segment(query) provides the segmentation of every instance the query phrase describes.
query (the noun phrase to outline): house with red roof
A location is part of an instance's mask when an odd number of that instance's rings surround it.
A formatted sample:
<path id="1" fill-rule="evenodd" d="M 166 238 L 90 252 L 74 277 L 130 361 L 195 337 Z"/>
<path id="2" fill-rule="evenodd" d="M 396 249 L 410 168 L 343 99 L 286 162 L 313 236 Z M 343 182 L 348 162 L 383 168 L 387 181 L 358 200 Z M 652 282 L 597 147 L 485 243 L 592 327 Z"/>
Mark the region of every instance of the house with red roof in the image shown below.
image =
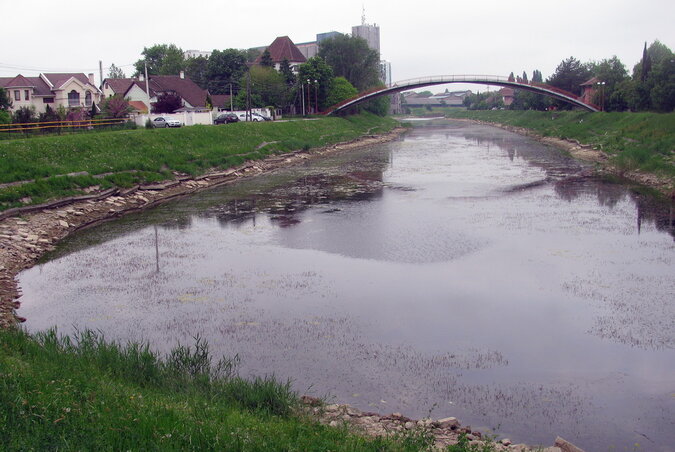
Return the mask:
<path id="1" fill-rule="evenodd" d="M 26 77 L 20 74 L 15 77 L 0 77 L 0 86 L 5 89 L 12 103 L 12 112 L 22 107 L 34 107 L 37 114 L 45 111 L 47 106 L 56 109 L 62 106 L 67 109 L 72 108 L 91 108 L 93 103 L 99 104 L 101 97 L 101 92 L 95 84 L 93 74 L 86 75 L 82 73 L 42 73 L 36 77 Z"/>
<path id="2" fill-rule="evenodd" d="M 283 36 L 281 37 L 277 37 L 266 49 L 269 53 L 275 69 L 279 72 L 282 61 L 284 60 L 288 60 L 290 67 L 295 72 L 298 65 L 306 62 L 308 60 L 288 36 Z M 255 64 L 260 64 L 262 59 L 262 54 L 255 60 Z"/>
<path id="3" fill-rule="evenodd" d="M 105 96 L 121 95 L 133 105 L 136 110 L 142 111 L 139 102 L 144 103 L 147 111 L 148 101 L 152 104 L 157 101 L 157 97 L 162 94 L 169 93 L 177 95 L 181 98 L 183 106 L 180 110 L 193 111 L 200 111 L 207 110 L 206 101 L 209 92 L 201 88 L 181 71 L 180 75 L 152 75 L 148 76 L 149 100 L 146 90 L 145 78 L 105 79 L 102 84 L 102 91 Z"/>

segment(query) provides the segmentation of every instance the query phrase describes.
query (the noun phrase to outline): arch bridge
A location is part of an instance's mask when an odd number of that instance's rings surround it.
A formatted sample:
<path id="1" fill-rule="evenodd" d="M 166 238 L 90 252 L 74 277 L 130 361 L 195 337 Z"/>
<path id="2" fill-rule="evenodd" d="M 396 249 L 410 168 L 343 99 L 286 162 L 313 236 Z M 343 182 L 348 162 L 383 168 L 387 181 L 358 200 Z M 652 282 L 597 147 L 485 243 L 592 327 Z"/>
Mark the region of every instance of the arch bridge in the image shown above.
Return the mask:
<path id="1" fill-rule="evenodd" d="M 322 113 L 328 115 L 340 112 L 361 103 L 377 97 L 427 86 L 455 83 L 465 83 L 500 86 L 529 91 L 558 99 L 593 112 L 601 111 L 598 106 L 585 102 L 579 97 L 566 91 L 541 83 L 514 81 L 506 77 L 486 75 L 446 75 L 442 76 L 432 76 L 405 80 L 397 82 L 388 87 L 375 89 L 371 91 L 362 92 L 357 96 L 337 104 Z"/>

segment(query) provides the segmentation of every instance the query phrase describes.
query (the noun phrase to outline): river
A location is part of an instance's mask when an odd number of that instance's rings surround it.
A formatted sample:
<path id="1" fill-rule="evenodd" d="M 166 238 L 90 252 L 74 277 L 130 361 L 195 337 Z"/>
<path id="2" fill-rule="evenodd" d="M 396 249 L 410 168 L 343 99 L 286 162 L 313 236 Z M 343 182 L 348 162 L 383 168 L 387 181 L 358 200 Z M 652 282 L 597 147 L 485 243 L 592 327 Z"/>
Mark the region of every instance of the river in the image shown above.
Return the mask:
<path id="1" fill-rule="evenodd" d="M 550 445 L 557 434 L 588 450 L 675 450 L 675 249 L 672 207 L 620 184 L 592 178 L 589 169 L 553 148 L 499 129 L 450 121 L 420 122 L 398 141 L 336 155 L 202 193 L 75 234 L 38 265 L 20 274 L 22 315 L 30 332 L 56 326 L 63 334 L 86 328 L 101 330 L 109 339 L 147 341 L 161 352 L 178 343 L 193 344 L 196 334 L 206 339 L 215 355 L 239 355 L 241 376 L 273 374 L 280 380 L 290 379 L 297 391 L 381 413 L 400 412 L 412 418 L 455 416 L 475 429 L 493 432 L 517 442 Z"/>

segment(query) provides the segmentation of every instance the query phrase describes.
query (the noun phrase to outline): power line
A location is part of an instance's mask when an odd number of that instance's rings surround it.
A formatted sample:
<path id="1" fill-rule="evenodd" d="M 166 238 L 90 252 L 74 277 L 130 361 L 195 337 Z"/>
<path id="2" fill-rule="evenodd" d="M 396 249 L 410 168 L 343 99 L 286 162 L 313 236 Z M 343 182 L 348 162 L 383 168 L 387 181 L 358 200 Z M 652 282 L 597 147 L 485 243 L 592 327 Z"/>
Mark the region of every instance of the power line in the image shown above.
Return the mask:
<path id="1" fill-rule="evenodd" d="M 8 69 L 14 71 L 24 71 L 43 72 L 47 73 L 52 72 L 69 72 L 67 73 L 76 72 L 94 72 L 99 70 L 99 67 L 94 68 L 90 68 L 74 70 L 70 69 L 40 68 L 35 67 L 25 66 L 16 65 L 9 63 L 0 62 L 0 69 Z M 134 66 L 134 62 L 129 64 L 121 65 L 115 65 L 115 67 L 120 68 L 129 67 Z M 112 63 L 110 66 L 104 68 L 104 70 L 108 70 L 112 67 Z"/>

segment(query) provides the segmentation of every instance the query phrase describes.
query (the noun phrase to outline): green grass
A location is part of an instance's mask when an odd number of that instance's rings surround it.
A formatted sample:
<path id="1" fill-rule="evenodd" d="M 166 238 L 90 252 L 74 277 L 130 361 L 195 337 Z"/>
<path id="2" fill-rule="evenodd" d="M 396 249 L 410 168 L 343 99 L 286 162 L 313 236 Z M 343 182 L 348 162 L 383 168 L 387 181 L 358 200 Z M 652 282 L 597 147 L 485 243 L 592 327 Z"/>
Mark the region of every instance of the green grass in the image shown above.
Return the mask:
<path id="1" fill-rule="evenodd" d="M 446 117 L 472 119 L 504 124 L 531 129 L 542 135 L 567 139 L 576 139 L 581 143 L 595 147 L 607 153 L 613 163 L 622 169 L 629 170 L 637 169 L 675 178 L 675 113 L 662 114 L 656 113 L 596 113 L 577 111 L 544 112 L 534 111 L 463 111 L 447 112 Z"/>
<path id="2" fill-rule="evenodd" d="M 171 170 L 198 176 L 210 168 L 226 168 L 238 165 L 248 160 L 257 160 L 273 154 L 322 146 L 353 139 L 366 134 L 381 133 L 392 129 L 397 124 L 393 119 L 361 114 L 344 118 L 332 117 L 308 121 L 257 123 L 237 123 L 220 126 L 195 126 L 176 129 L 142 129 L 42 137 L 0 141 L 0 184 L 18 181 L 36 180 L 27 184 L 0 189 L 0 210 L 23 205 L 19 200 L 30 196 L 32 204 L 79 193 L 83 185 L 101 185 L 105 188 L 116 186 L 126 187 L 137 183 L 171 178 Z M 114 173 L 103 180 L 64 176 L 70 173 L 86 171 L 91 175 Z"/>
<path id="3" fill-rule="evenodd" d="M 160 357 L 145 346 L 131 343 L 124 346 L 106 341 L 97 333 L 85 331 L 72 338 L 61 337 L 52 331 L 31 336 L 19 330 L 0 330 L 0 451 L 69 451 L 73 450 L 126 451 L 218 450 L 239 451 L 389 451 L 414 451 L 426 449 L 431 443 L 429 437 L 419 433 L 388 439 L 382 438 L 368 439 L 349 433 L 346 429 L 323 426 L 295 413 L 298 402 L 288 383 L 280 383 L 271 378 L 242 379 L 236 375 L 237 359 L 223 359 L 213 365 L 207 344 L 198 339 L 192 347 L 178 347 L 165 357 Z"/>

